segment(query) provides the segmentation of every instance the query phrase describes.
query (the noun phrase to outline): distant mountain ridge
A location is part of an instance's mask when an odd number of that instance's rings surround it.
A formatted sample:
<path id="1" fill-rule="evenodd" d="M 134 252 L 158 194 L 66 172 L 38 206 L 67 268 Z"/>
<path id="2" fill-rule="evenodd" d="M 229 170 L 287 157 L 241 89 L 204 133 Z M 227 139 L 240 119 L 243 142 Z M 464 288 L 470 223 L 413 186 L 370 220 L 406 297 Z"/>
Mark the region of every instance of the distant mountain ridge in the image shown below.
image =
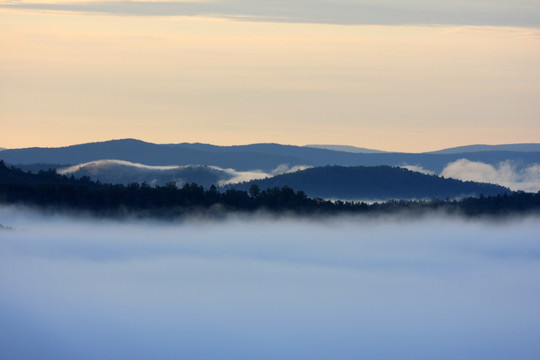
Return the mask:
<path id="1" fill-rule="evenodd" d="M 427 175 L 397 167 L 383 166 L 366 167 L 362 166 L 353 167 L 333 166 L 324 166 L 276 176 L 269 178 L 231 185 L 227 187 L 247 191 L 255 184 L 262 190 L 270 188 L 288 186 L 297 191 L 301 190 L 311 197 L 347 200 L 374 200 L 403 199 L 456 198 L 469 196 L 490 195 L 509 193 L 510 189 L 497 185 L 472 182 L 465 182 L 453 179 L 448 179 L 433 175 Z"/>
<path id="2" fill-rule="evenodd" d="M 43 163 L 72 165 L 107 159 L 113 159 L 148 165 L 162 166 L 175 165 L 181 166 L 190 165 L 216 166 L 225 169 L 234 169 L 238 171 L 259 170 L 269 172 L 285 164 L 289 166 L 324 166 L 329 165 L 352 166 L 371 166 L 384 165 L 397 166 L 414 165 L 439 174 L 448 163 L 464 158 L 473 161 L 494 165 L 507 160 L 512 161 L 518 167 L 524 167 L 534 164 L 540 163 L 540 151 L 517 151 L 497 150 L 456 153 L 355 153 L 290 145 L 270 144 L 258 144 L 231 146 L 219 146 L 199 143 L 155 144 L 133 139 L 124 139 L 76 145 L 59 148 L 41 148 L 7 149 L 0 152 L 0 158 L 7 163 L 15 165 L 25 165 Z"/>
<path id="3" fill-rule="evenodd" d="M 428 152 L 426 153 L 437 154 L 451 154 L 473 152 L 496 151 L 506 151 L 529 152 L 540 152 L 540 143 L 522 143 L 518 144 L 513 144 L 491 145 L 483 145 L 483 144 L 463 146 L 449 148 L 436 151 Z"/>
<path id="4" fill-rule="evenodd" d="M 540 152 L 540 143 L 518 143 L 516 144 L 510 144 L 488 145 L 480 144 L 461 146 L 442 149 L 440 150 L 424 152 L 418 154 L 451 154 L 475 152 L 488 151 L 507 151 L 530 152 Z M 304 145 L 304 147 L 308 147 L 338 151 L 356 153 L 389 153 L 386 151 L 378 150 L 346 145 Z"/>
<path id="5" fill-rule="evenodd" d="M 281 164 L 290 163 L 297 164 L 302 160 L 291 156 L 260 153 L 255 151 L 243 152 L 237 152 L 233 150 L 221 151 L 209 151 L 208 148 L 214 148 L 213 144 L 206 146 L 204 150 L 200 150 L 195 146 L 182 144 L 178 145 L 160 145 L 133 139 L 122 139 L 76 145 L 58 148 L 38 148 L 10 149 L 0 152 L 0 159 L 11 164 L 27 164 L 46 163 L 67 164 L 71 165 L 106 159 L 112 159 L 157 166 L 180 165 L 212 165 L 224 168 L 233 168 L 239 170 L 248 170 L 261 168 L 266 169 L 272 169 Z"/>
<path id="6" fill-rule="evenodd" d="M 304 145 L 304 147 L 309 147 L 314 148 L 331 150 L 338 151 L 356 153 L 382 153 L 386 151 L 377 150 L 359 147 L 346 145 L 322 145 L 312 144 L 310 145 Z"/>

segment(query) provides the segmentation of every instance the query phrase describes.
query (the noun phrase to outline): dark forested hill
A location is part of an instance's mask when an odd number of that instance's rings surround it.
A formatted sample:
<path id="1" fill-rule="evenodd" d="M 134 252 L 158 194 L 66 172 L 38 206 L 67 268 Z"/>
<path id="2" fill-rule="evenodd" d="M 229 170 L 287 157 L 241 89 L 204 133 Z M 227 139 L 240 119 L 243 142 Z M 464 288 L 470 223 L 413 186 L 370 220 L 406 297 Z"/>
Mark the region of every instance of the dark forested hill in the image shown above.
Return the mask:
<path id="1" fill-rule="evenodd" d="M 308 196 L 315 197 L 350 200 L 391 199 L 452 198 L 468 196 L 491 195 L 507 193 L 509 189 L 496 185 L 471 182 L 467 182 L 414 172 L 403 168 L 386 166 L 364 167 L 325 166 L 313 168 L 260 180 L 256 180 L 229 186 L 242 190 L 247 190 L 253 185 L 257 185 L 261 189 L 276 187 L 288 186 L 295 190 L 304 190 Z"/>
<path id="2" fill-rule="evenodd" d="M 497 166 L 501 161 L 510 160 L 518 167 L 526 167 L 535 163 L 540 163 L 540 151 L 505 151 L 499 150 L 456 153 L 427 153 L 421 154 L 399 153 L 355 153 L 298 146 L 274 144 L 260 144 L 233 146 L 218 146 L 198 143 L 162 144 L 154 144 L 132 139 L 126 139 L 76 145 L 59 148 L 42 148 L 8 149 L 0 152 L 0 158 L 7 163 L 18 165 L 43 163 L 54 164 L 78 164 L 107 159 L 121 160 L 149 165 L 211 165 L 243 171 L 259 169 L 268 172 L 284 164 L 291 167 L 299 165 L 320 166 L 330 165 L 353 166 L 369 166 L 384 165 L 399 166 L 410 165 L 419 166 L 439 174 L 448 163 L 464 158 L 469 160 L 482 162 Z"/>
<path id="3" fill-rule="evenodd" d="M 96 183 L 87 178 L 78 179 L 59 175 L 52 171 L 41 171 L 37 174 L 23 172 L 19 169 L 7 166 L 0 160 L 0 206 L 14 204 L 32 207 L 55 213 L 59 211 L 71 214 L 83 213 L 88 215 L 122 217 L 129 216 L 144 217 L 149 216 L 161 219 L 203 215 L 220 216 L 229 211 L 237 212 L 267 211 L 278 214 L 325 215 L 353 213 L 389 214 L 399 212 L 405 212 L 416 215 L 432 211 L 445 211 L 450 214 L 461 214 L 470 216 L 539 214 L 540 206 L 540 194 L 515 193 L 475 198 L 470 197 L 459 201 L 440 200 L 420 201 L 393 200 L 382 203 L 368 204 L 356 202 L 330 201 L 308 197 L 303 191 L 295 191 L 288 186 L 278 187 L 261 190 L 252 184 L 249 191 L 229 189 L 220 192 L 213 186 L 207 189 L 195 184 L 186 184 L 179 189 L 174 183 L 153 187 L 143 184 L 116 185 Z M 371 169 L 379 172 L 383 167 Z M 330 167 L 317 170 L 328 171 Z M 389 182 L 385 180 L 381 184 Z"/>

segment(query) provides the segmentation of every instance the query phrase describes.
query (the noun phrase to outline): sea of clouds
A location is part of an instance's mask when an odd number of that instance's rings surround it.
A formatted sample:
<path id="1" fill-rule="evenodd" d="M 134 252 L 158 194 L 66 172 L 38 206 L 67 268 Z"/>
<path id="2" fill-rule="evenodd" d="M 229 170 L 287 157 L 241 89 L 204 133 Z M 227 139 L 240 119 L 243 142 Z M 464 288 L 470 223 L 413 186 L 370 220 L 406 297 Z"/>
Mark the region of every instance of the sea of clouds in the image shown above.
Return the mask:
<path id="1" fill-rule="evenodd" d="M 15 208 L 0 208 L 0 223 L 13 229 L 0 229 L 0 351 L 5 359 L 410 359 L 540 359 L 540 281 L 540 217 L 493 222 L 444 217 L 428 217 L 419 219 L 355 217 L 311 220 L 290 218 L 240 217 L 214 222 L 195 220 L 180 222 L 123 221 L 117 222 L 40 215 Z"/>

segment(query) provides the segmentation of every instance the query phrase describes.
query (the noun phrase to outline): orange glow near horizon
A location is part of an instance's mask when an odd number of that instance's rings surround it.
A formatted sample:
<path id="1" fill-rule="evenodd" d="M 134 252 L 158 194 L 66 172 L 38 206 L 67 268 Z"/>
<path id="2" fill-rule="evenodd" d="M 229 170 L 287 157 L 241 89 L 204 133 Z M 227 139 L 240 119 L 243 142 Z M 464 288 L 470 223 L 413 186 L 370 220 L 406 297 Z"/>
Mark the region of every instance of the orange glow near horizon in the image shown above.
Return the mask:
<path id="1" fill-rule="evenodd" d="M 191 17 L 128 17 L 5 10 L 0 13 L 0 147 L 60 146 L 119 138 L 134 138 L 157 143 L 201 142 L 225 145 L 270 142 L 289 144 L 343 144 L 392 151 L 421 152 L 462 145 L 539 142 L 540 49 L 538 29 L 485 27 L 413 26 L 357 26 L 247 22 Z"/>

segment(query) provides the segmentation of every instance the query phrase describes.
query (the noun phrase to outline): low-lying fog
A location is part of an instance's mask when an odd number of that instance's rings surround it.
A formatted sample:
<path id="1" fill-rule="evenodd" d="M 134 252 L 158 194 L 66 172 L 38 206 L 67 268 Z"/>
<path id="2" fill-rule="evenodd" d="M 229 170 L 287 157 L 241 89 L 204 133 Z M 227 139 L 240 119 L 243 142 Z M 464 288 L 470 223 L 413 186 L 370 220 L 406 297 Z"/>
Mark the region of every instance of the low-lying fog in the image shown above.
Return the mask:
<path id="1" fill-rule="evenodd" d="M 372 219 L 360 217 L 322 221 L 251 218 L 212 222 L 195 221 L 186 223 L 112 222 L 37 216 L 11 208 L 0 209 L 0 223 L 15 230 L 0 229 L 0 352 L 5 359 L 396 359 L 529 359 L 540 360 L 540 218 L 530 218 L 506 222 L 468 221 L 453 218 L 425 218 L 412 221 L 394 218 Z"/>

